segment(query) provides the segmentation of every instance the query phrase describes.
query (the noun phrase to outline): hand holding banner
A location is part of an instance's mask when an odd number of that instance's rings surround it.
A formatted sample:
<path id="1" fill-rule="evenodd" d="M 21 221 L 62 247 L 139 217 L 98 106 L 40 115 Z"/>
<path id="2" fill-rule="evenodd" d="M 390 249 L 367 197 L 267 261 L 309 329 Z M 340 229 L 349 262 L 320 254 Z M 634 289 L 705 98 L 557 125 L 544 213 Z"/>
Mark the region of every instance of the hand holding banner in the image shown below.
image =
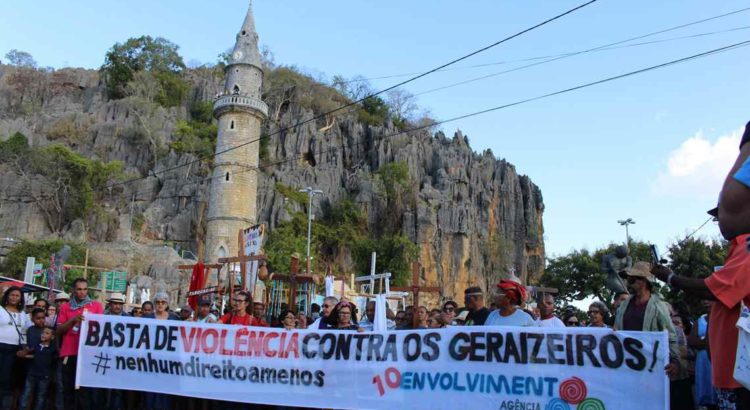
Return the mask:
<path id="1" fill-rule="evenodd" d="M 80 344 L 78 382 L 82 386 L 135 390 L 253 403 L 330 408 L 410 408 L 453 409 L 465 407 L 469 399 L 472 409 L 567 409 L 668 408 L 668 381 L 663 370 L 668 358 L 667 335 L 655 332 L 615 332 L 605 329 L 573 328 L 456 327 L 407 331 L 360 333 L 345 331 L 292 331 L 188 322 L 159 321 L 117 316 L 90 315 L 83 323 L 83 337 Z"/>

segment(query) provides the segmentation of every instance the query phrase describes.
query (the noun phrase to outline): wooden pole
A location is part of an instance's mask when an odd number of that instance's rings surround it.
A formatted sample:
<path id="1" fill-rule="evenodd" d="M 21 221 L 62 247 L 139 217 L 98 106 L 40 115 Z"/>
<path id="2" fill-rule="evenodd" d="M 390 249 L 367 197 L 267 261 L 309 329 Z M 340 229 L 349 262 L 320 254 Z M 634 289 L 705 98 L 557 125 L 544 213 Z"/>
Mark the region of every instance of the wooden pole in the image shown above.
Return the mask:
<path id="1" fill-rule="evenodd" d="M 243 291 L 247 291 L 246 274 L 246 262 L 238 262 L 240 263 L 241 287 Z M 244 256 L 244 240 L 243 229 L 240 229 L 238 235 L 238 256 Z"/>
<path id="2" fill-rule="evenodd" d="M 84 271 L 83 275 L 84 279 L 88 279 L 87 275 L 88 267 L 87 269 L 88 264 L 89 254 L 89 249 L 87 248 L 85 252 L 84 267 Z"/>

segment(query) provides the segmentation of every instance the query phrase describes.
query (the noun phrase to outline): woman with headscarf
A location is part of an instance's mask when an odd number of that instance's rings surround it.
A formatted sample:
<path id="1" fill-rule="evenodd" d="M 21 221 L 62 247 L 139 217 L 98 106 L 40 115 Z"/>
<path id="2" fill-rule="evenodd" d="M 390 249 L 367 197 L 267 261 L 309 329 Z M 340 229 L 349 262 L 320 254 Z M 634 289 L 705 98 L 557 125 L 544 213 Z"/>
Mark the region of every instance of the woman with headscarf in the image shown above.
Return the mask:
<path id="1" fill-rule="evenodd" d="M 526 290 L 523 285 L 515 281 L 502 279 L 497 285 L 495 293 L 495 303 L 498 309 L 490 313 L 484 324 L 486 326 L 516 326 L 529 327 L 536 326 L 534 319 L 527 313 L 518 308 L 526 298 Z"/>
<path id="2" fill-rule="evenodd" d="M 19 376 L 13 374 L 13 368 L 16 361 L 17 353 L 21 346 L 25 344 L 26 334 L 27 330 L 31 325 L 28 315 L 23 311 L 23 298 L 21 288 L 15 286 L 11 286 L 5 291 L 0 302 L 0 406 L 3 408 L 10 408 L 12 378 Z"/>

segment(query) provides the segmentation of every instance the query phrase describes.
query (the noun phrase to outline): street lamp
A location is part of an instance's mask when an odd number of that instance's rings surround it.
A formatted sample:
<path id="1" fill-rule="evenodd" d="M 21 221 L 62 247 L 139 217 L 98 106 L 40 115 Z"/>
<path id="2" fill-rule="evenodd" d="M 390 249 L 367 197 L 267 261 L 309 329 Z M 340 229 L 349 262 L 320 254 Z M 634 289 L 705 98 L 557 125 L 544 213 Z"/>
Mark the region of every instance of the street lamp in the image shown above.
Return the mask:
<path id="1" fill-rule="evenodd" d="M 626 247 L 629 247 L 629 241 L 630 243 L 629 234 L 629 230 L 628 226 L 632 224 L 635 224 L 635 221 L 631 218 L 629 218 L 625 220 L 618 220 L 617 222 L 621 225 L 625 227 L 626 233 Z"/>
<path id="2" fill-rule="evenodd" d="M 306 193 L 308 194 L 308 221 L 307 244 L 306 261 L 307 271 L 306 273 L 309 277 L 310 273 L 310 257 L 311 235 L 312 213 L 312 200 L 315 195 L 323 194 L 323 191 L 314 189 L 311 187 L 305 187 L 307 188 L 300 189 L 299 192 Z"/>

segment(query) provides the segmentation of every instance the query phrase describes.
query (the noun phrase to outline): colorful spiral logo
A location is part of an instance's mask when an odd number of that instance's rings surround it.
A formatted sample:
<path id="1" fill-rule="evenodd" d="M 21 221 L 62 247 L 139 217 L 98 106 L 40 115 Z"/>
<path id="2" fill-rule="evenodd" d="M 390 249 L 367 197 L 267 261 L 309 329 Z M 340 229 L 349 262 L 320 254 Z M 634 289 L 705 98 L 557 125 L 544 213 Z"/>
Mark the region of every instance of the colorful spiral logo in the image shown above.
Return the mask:
<path id="1" fill-rule="evenodd" d="M 568 403 L 567 403 L 563 400 L 559 398 L 552 398 L 547 404 L 545 407 L 545 410 L 570 410 L 570 407 Z"/>
<path id="2" fill-rule="evenodd" d="M 594 398 L 588 398 L 579 403 L 576 410 L 605 410 L 604 404 L 601 400 Z"/>
<path id="3" fill-rule="evenodd" d="M 562 399 L 571 404 L 577 404 L 583 402 L 587 395 L 587 388 L 585 382 L 579 378 L 573 377 L 562 382 L 559 387 L 559 394 Z"/>

